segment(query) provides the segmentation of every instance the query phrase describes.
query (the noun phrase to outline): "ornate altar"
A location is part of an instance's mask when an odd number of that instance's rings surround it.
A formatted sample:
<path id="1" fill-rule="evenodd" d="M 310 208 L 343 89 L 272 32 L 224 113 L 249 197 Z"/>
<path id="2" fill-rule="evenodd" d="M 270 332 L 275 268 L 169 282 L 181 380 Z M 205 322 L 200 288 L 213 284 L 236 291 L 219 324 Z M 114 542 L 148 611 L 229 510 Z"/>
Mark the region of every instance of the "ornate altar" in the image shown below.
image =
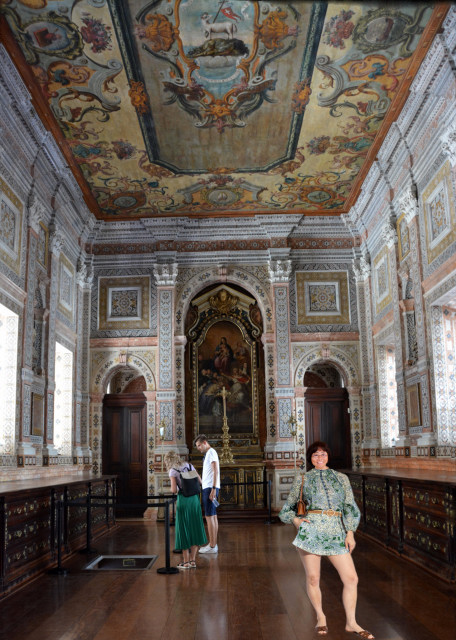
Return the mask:
<path id="1" fill-rule="evenodd" d="M 193 300 L 186 320 L 187 350 L 186 364 L 188 385 L 186 391 L 187 405 L 186 409 L 187 420 L 186 429 L 187 443 L 192 443 L 197 435 L 203 433 L 217 450 L 221 461 L 221 483 L 246 483 L 242 486 L 226 487 L 222 494 L 222 502 L 235 506 L 254 506 L 263 504 L 263 489 L 261 485 L 247 485 L 247 482 L 262 481 L 264 472 L 263 449 L 266 437 L 265 428 L 263 345 L 260 340 L 262 332 L 261 313 L 254 298 L 243 290 L 223 284 L 207 290 Z M 194 460 L 198 465 L 198 455 L 195 450 Z"/>

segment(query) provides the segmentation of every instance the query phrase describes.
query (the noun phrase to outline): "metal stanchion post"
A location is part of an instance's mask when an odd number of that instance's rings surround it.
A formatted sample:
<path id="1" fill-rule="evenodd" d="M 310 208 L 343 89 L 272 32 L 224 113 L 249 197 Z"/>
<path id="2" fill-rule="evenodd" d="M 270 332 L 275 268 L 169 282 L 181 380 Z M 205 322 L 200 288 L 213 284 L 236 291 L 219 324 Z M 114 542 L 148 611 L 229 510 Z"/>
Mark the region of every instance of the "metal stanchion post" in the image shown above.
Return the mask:
<path id="1" fill-rule="evenodd" d="M 267 485 L 268 489 L 267 493 L 268 497 L 267 499 L 268 503 L 268 518 L 265 522 L 265 524 L 269 524 L 268 525 L 273 523 L 271 512 L 271 479 L 269 479 Z"/>
<path id="2" fill-rule="evenodd" d="M 90 486 L 86 498 L 87 507 L 86 516 L 86 547 L 79 552 L 81 553 L 92 554 L 96 554 L 99 552 L 91 547 L 92 533 L 92 519 L 91 510 L 92 506 L 91 499 L 92 495 Z"/>
<path id="3" fill-rule="evenodd" d="M 164 515 L 165 517 L 165 552 L 166 566 L 161 568 L 157 569 L 157 573 L 164 574 L 174 574 L 179 573 L 179 569 L 176 567 L 170 567 L 170 531 L 169 512 L 169 508 L 170 500 L 166 500 L 165 505 L 165 511 Z"/>
<path id="4" fill-rule="evenodd" d="M 60 575 L 67 576 L 68 571 L 62 567 L 61 560 L 63 540 L 63 515 L 64 511 L 62 502 L 59 500 L 57 503 L 57 567 L 54 568 L 48 571 L 49 574 L 56 575 Z"/>

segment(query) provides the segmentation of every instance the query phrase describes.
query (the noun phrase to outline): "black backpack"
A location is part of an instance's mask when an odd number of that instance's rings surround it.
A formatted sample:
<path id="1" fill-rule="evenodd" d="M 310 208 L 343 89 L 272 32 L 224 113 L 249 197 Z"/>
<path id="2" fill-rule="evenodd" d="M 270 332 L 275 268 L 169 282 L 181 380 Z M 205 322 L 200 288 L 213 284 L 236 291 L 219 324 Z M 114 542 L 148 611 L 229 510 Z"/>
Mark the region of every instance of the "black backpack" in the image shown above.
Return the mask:
<path id="1" fill-rule="evenodd" d="M 180 490 L 181 494 L 185 497 L 190 497 L 199 494 L 201 487 L 197 471 L 193 469 L 189 466 L 188 470 L 184 471 L 174 468 L 179 474 L 180 480 Z"/>

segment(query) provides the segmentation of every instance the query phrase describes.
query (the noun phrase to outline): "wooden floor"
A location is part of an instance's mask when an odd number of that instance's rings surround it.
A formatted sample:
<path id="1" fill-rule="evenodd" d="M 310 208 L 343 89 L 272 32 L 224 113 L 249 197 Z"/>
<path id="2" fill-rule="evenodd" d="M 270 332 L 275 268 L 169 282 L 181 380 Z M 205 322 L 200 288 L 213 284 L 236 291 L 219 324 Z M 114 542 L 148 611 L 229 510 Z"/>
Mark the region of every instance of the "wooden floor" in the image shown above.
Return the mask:
<path id="1" fill-rule="evenodd" d="M 293 528 L 280 524 L 220 524 L 219 555 L 199 556 L 197 569 L 173 575 L 159 575 L 156 569 L 165 565 L 163 524 L 141 522 L 120 522 L 118 529 L 96 542 L 97 551 L 109 554 L 160 554 L 155 564 L 149 571 L 83 571 L 87 558 L 81 554 L 65 560 L 64 566 L 71 570 L 66 577 L 46 575 L 0 602 L 0 638 L 11 640 L 141 640 L 145 639 L 176 640 L 300 640 L 316 638 L 314 616 L 305 593 L 303 572 L 292 544 Z M 354 557 L 360 577 L 358 621 L 382 640 L 444 640 L 456 638 L 456 588 L 440 581 L 403 560 L 392 557 L 375 544 L 359 537 Z M 340 583 L 332 567 L 324 561 L 322 583 L 330 640 L 356 638 L 344 631 L 344 619 L 340 596 Z M 176 565 L 181 557 L 172 553 L 171 562 Z"/>

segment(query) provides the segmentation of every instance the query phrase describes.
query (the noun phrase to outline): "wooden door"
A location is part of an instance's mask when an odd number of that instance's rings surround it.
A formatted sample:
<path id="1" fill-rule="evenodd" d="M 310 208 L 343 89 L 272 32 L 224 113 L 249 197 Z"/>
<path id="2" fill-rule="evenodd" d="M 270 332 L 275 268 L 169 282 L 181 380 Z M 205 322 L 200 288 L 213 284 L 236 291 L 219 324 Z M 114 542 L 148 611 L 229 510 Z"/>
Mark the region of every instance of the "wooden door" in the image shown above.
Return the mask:
<path id="1" fill-rule="evenodd" d="M 318 440 L 326 442 L 331 450 L 331 455 L 329 465 L 334 469 L 351 468 L 350 427 L 348 409 L 348 394 L 345 388 L 332 389 L 328 388 L 307 388 L 305 395 L 305 412 L 306 440 L 307 446 Z"/>
<path id="2" fill-rule="evenodd" d="M 117 475 L 117 497 L 119 503 L 133 504 L 140 502 L 144 503 L 147 492 L 146 420 L 146 397 L 141 394 L 109 394 L 105 396 L 103 411 L 103 473 Z M 145 503 L 143 507 L 128 509 L 118 509 L 116 514 L 125 517 L 141 516 L 146 508 Z"/>

